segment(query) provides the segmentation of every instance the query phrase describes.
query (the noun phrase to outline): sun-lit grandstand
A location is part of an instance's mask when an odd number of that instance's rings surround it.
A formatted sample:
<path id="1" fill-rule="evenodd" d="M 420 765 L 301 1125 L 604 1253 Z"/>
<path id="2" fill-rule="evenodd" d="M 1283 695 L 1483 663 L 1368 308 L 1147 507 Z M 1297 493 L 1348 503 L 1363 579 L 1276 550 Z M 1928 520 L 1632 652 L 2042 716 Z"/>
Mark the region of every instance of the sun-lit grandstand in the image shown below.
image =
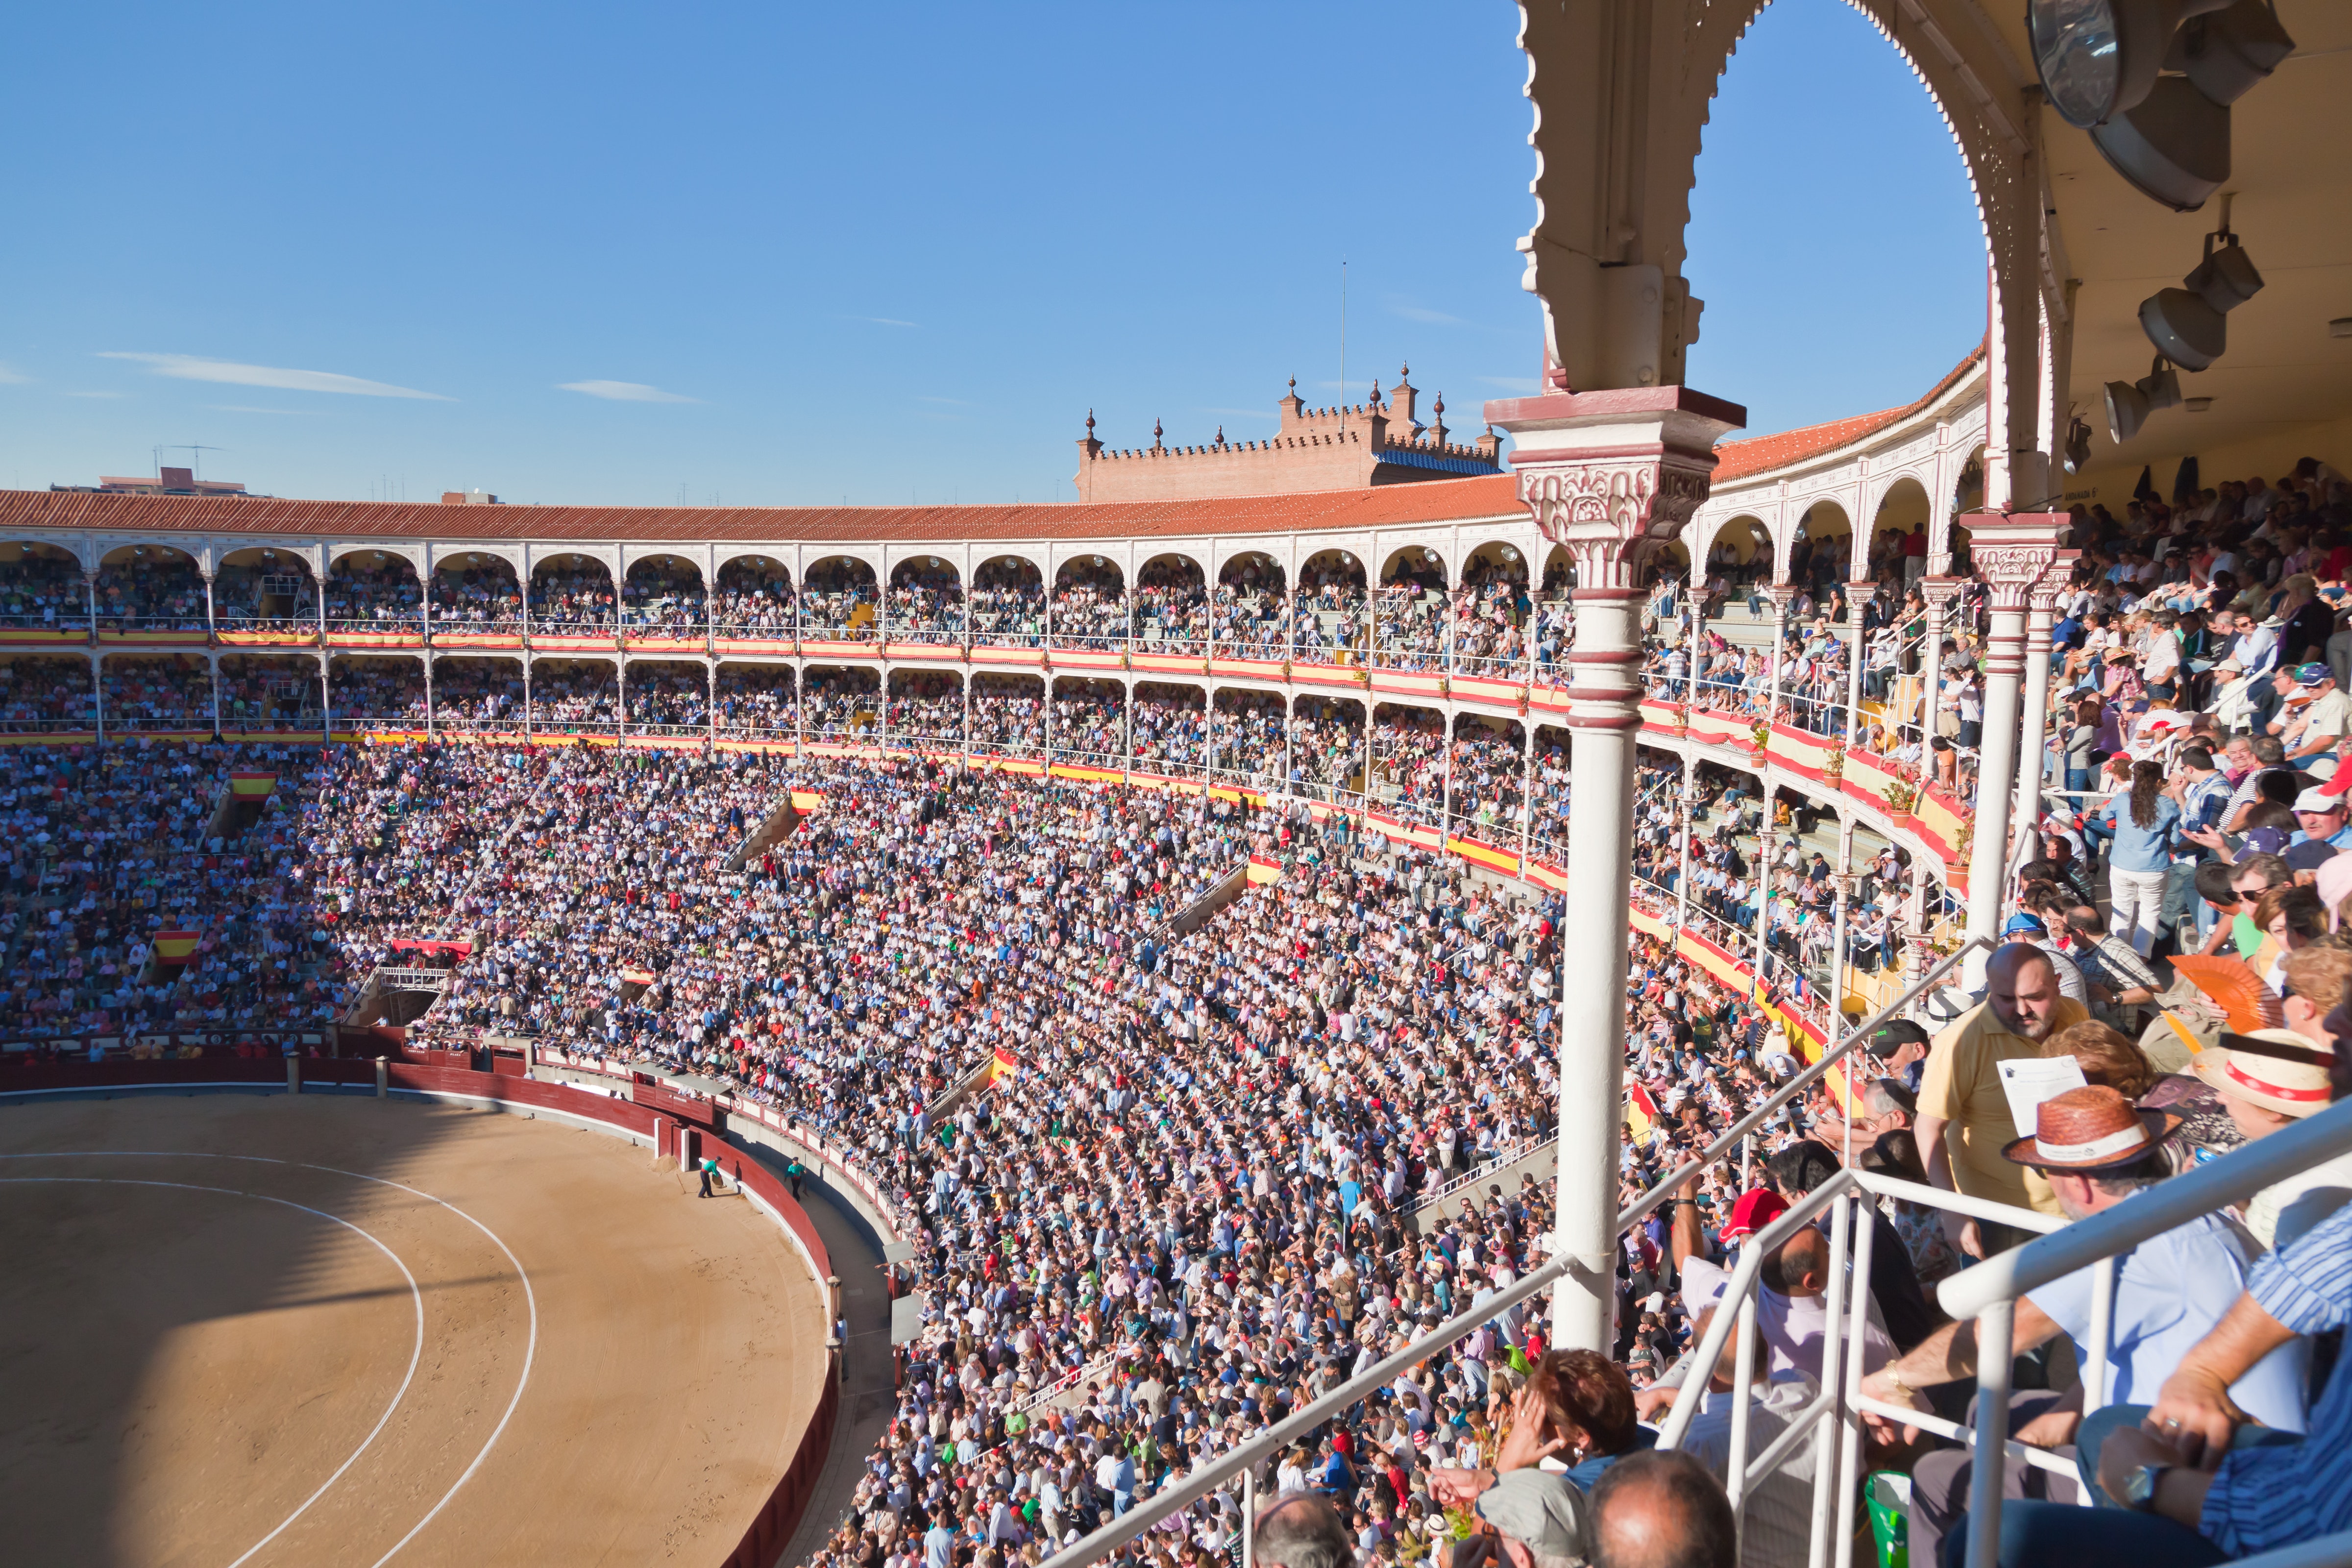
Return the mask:
<path id="1" fill-rule="evenodd" d="M 563 1558 L 562 1514 L 603 1505 L 618 1551 L 842 1568 L 1477 1568 L 2067 1563 L 2352 1564 L 2352 1377 L 2329 1339 L 2352 1317 L 2352 318 L 2343 317 L 2352 21 L 2315 4 L 1864 4 L 1944 110 L 1976 190 L 1990 247 L 1986 335 L 1907 404 L 1748 439 L 1743 408 L 1683 384 L 1703 306 L 1680 273 L 1691 165 L 1713 88 L 1756 5 L 1526 5 L 1539 218 L 1521 247 L 1542 311 L 1545 381 L 1464 437 L 1409 380 L 1342 408 L 1283 398 L 1275 438 L 1112 448 L 1087 417 L 1072 505 L 668 508 L 289 500 L 164 479 L 0 492 L 1 1098 L 72 1115 L 12 1124 L 12 1182 L 119 1183 L 115 1093 L 284 1089 L 499 1110 L 626 1137 L 659 1164 L 596 1170 L 540 1136 L 211 1110 L 165 1158 L 289 1165 L 436 1203 L 482 1310 L 445 1334 L 521 1428 L 568 1488 L 508 1538 Z M 459 1186 L 550 1156 L 635 1293 L 601 1332 L 634 1363 L 576 1422 L 527 1400 L 541 1329 L 530 1268 L 492 1226 L 415 1185 L 320 1163 L 342 1142 Z M 439 1388 L 448 1436 L 399 1448 L 408 1378 L 345 1464 L 426 1497 L 497 1401 Z M 341 1237 L 273 1269 L 341 1282 L 296 1304 L 414 1300 L 419 1365 L 426 1300 Z M 564 1339 L 579 1281 L 550 1285 L 550 1375 L 589 1386 L 604 1354 Z M 641 1450 L 675 1465 L 719 1454 L 645 1519 L 623 1506 Z M 331 1479 L 247 1553 L 344 1530 Z M 261 1199 L 386 1243 L 295 1193 L 206 1186 L 186 1170 L 147 1186 Z M 187 1505 L 149 1487 L 132 1513 L 168 1559 Z M 665 1222 L 694 1180 L 744 1210 Z M 656 1310 L 665 1279 L 694 1281 L 673 1343 Z"/>

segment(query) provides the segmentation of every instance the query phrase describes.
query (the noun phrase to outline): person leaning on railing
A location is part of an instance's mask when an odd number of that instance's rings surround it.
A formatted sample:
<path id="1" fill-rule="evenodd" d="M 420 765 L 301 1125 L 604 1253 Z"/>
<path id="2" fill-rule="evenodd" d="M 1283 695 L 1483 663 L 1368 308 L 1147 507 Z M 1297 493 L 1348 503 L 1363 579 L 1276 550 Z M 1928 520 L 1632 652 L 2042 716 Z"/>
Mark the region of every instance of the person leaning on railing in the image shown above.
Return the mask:
<path id="1" fill-rule="evenodd" d="M 2200 1335 L 2221 1321 L 2243 1284 L 2255 1249 L 2231 1220 L 2207 1214 L 2143 1244 L 2125 1258 L 2116 1284 L 2105 1384 L 2121 1401 L 2159 1384 Z M 2069 1220 L 2080 1220 L 2116 1207 L 2172 1173 L 2162 1145 L 2181 1120 L 2171 1112 L 2138 1110 L 2114 1089 L 2089 1086 L 2064 1092 L 2040 1106 L 2036 1132 L 2006 1147 L 2003 1157 L 2042 1172 Z M 1941 1328 L 1909 1354 L 1864 1379 L 1860 1393 L 1886 1404 L 1926 1409 L 1922 1390 L 1976 1375 L 1976 1324 L 1965 1321 Z M 2082 1359 L 2093 1339 L 2093 1269 L 2087 1268 L 2039 1288 L 2017 1301 L 2014 1346 L 2021 1352 L 2067 1334 Z M 1948 1449 L 1923 1458 L 1912 1472 L 1912 1547 L 1927 1562 L 1965 1506 L 1973 1458 L 1967 1450 Z M 2234 1385 L 2233 1394 L 2273 1429 L 2294 1430 L 2302 1426 L 2304 1357 L 2284 1353 L 2263 1362 Z M 2011 1436 L 2031 1446 L 2062 1450 L 2082 1422 L 2082 1383 L 2062 1395 L 2042 1390 L 2012 1392 L 2007 1428 Z M 2004 1495 L 2072 1502 L 2074 1488 L 2020 1460 L 2008 1458 Z M 1871 1414 L 1873 1429 L 1891 1435 L 1895 1423 Z"/>
<path id="2" fill-rule="evenodd" d="M 2073 1568 L 2193 1568 L 2296 1545 L 2352 1530 L 2352 1360 L 2338 1356 L 2304 1436 L 2263 1425 L 2237 1396 L 2241 1381 L 2284 1348 L 2352 1323 L 2352 1205 L 2347 1205 L 2252 1267 L 2244 1290 L 2216 1326 L 2186 1352 L 2150 1408 L 2119 1403 L 2085 1422 L 2077 1436 L 2079 1466 L 2096 1484 L 2106 1506 L 2096 1511 L 2027 1502 L 2003 1509 L 1999 1562 L 2005 1566 L 2062 1562 Z M 2330 1050 L 2330 1095 L 2337 1101 L 2352 1091 L 2352 1062 Z M 2352 1010 L 2340 1000 L 2324 1021 L 2331 1044 L 2352 1037 Z M 1966 1550 L 1963 1531 L 1948 1542 L 1947 1562 Z"/>

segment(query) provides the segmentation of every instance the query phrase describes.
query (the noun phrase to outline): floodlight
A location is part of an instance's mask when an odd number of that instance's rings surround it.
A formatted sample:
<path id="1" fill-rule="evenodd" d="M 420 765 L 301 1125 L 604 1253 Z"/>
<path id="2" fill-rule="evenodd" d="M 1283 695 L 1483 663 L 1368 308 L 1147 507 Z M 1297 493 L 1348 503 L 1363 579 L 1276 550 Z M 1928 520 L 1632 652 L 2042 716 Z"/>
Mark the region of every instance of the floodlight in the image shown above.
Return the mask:
<path id="1" fill-rule="evenodd" d="M 2137 434 L 2151 412 L 2178 405 L 2181 402 L 2177 374 L 2159 357 L 2148 375 L 2135 383 L 2109 382 L 2105 388 L 2105 409 L 2111 439 L 2121 445 Z"/>
<path id="2" fill-rule="evenodd" d="M 2152 344 L 2165 356 L 2192 371 L 2203 371 L 2221 356 L 2226 347 L 2226 319 L 2198 296 L 2183 289 L 2168 288 L 2142 302 L 2138 314 L 2143 329 Z"/>
<path id="3" fill-rule="evenodd" d="M 2147 398 L 2134 384 L 2116 381 L 2105 384 L 2105 397 L 2107 425 L 2112 440 L 2120 445 L 2136 437 L 2149 413 Z"/>
<path id="4" fill-rule="evenodd" d="M 2087 130 L 2139 103 L 2153 88 L 2179 21 L 2221 8 L 2231 0 L 2029 0 L 2027 23 L 2035 66 L 2052 107 L 2071 124 Z"/>
<path id="5" fill-rule="evenodd" d="M 2087 461 L 2091 447 L 2092 433 L 2087 422 L 2076 414 L 2072 417 L 2063 443 L 2063 467 L 2069 474 L 2079 472 Z"/>
<path id="6" fill-rule="evenodd" d="M 2234 0 L 2224 9 L 2210 15 L 2191 16 L 2174 37 L 2163 62 L 2165 70 L 2184 72 L 2200 93 L 2219 103 L 2230 104 L 2265 79 L 2295 47 L 2267 0 Z"/>
<path id="7" fill-rule="evenodd" d="M 2144 195 L 2179 211 L 2195 210 L 2229 177 L 2231 163 L 2230 109 L 2202 95 L 2186 77 L 2160 77 L 2138 104 L 2090 129 L 2091 140 L 2114 168 Z"/>
<path id="8" fill-rule="evenodd" d="M 2247 301 L 2264 286 L 2264 280 L 2234 235 L 2226 233 L 2207 237 L 2205 257 L 2184 280 L 2184 288 L 2199 295 L 2211 309 L 2224 313 Z M 2217 249 L 2215 240 L 2224 241 Z"/>
<path id="9" fill-rule="evenodd" d="M 2164 289 L 2142 303 L 2138 317 L 2150 342 L 2164 357 L 2194 372 L 2209 368 L 2226 350 L 2226 312 L 2245 302 L 2263 287 L 2263 279 L 2235 236 L 2225 233 L 2206 237 L 2206 256 L 2178 289 Z M 2216 238 L 2228 241 L 2216 249 Z"/>

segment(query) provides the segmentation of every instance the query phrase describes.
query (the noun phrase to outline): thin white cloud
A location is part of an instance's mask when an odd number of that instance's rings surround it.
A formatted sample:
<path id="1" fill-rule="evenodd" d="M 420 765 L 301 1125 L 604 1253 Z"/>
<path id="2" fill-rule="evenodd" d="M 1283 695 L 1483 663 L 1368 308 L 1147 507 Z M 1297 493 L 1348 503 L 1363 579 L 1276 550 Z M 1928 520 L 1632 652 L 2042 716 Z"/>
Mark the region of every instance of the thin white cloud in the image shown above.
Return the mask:
<path id="1" fill-rule="evenodd" d="M 64 395 L 70 397 L 100 399 L 119 399 L 125 395 L 118 391 L 69 391 Z"/>
<path id="2" fill-rule="evenodd" d="M 1402 299 L 1392 298 L 1387 301 L 1389 310 L 1398 317 L 1419 323 L 1454 326 L 1461 326 L 1470 324 L 1462 318 L 1444 312 L 1416 305 Z"/>
<path id="3" fill-rule="evenodd" d="M 121 352 L 105 352 L 97 356 L 144 364 L 154 374 L 177 379 L 284 390 L 422 400 L 454 401 L 445 395 L 334 373 L 256 365 L 179 354 Z"/>
<path id="4" fill-rule="evenodd" d="M 16 371 L 4 363 L 0 363 L 0 384 L 31 384 L 32 378 Z"/>
<path id="5" fill-rule="evenodd" d="M 916 322 L 909 321 L 875 316 L 858 315 L 851 315 L 845 318 L 853 321 L 898 328 L 914 328 L 918 326 Z"/>
<path id="6" fill-rule="evenodd" d="M 324 411 L 286 409 L 250 405 L 205 405 L 205 408 L 217 411 L 245 414 L 303 416 L 314 416 Z"/>
<path id="7" fill-rule="evenodd" d="M 572 391 L 604 400 L 642 403 L 687 404 L 698 403 L 702 400 L 666 391 L 649 384 L 609 380 L 588 380 L 559 384 L 559 389 Z"/>

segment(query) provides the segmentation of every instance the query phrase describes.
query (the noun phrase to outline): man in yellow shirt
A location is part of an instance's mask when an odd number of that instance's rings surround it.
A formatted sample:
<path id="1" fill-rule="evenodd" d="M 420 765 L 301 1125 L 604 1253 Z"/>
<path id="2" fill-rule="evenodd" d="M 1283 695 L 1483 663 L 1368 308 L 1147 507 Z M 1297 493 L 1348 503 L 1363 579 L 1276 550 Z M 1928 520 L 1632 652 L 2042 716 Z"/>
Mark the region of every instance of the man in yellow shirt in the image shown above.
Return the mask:
<path id="1" fill-rule="evenodd" d="M 2000 1061 L 2042 1057 L 2043 1040 L 2088 1016 L 2084 1004 L 2063 997 L 2050 956 L 2032 944 L 2010 943 L 1998 948 L 1987 965 L 1987 1001 L 1952 1024 L 1931 1046 L 1917 1099 L 1915 1134 L 1931 1184 L 1947 1190 L 2064 1217 L 2049 1184 L 2039 1173 L 2005 1160 L 2001 1150 L 2019 1136 L 1998 1071 Z M 1942 1222 L 1952 1243 L 1972 1257 L 1989 1257 L 2031 1239 L 2032 1234 L 2010 1226 L 1975 1221 L 1946 1210 Z"/>

